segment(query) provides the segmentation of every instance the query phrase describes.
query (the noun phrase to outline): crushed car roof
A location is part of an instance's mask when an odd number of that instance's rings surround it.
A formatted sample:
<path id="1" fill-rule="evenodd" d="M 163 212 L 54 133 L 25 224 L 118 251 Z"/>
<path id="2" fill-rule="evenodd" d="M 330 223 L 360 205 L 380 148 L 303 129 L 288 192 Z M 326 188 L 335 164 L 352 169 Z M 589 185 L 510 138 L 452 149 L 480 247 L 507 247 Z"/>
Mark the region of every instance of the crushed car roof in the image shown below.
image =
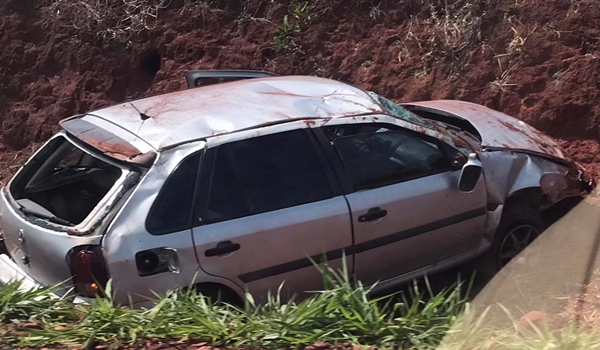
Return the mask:
<path id="1" fill-rule="evenodd" d="M 363 91 L 350 85 L 332 80 L 322 78 L 301 76 L 278 77 L 243 80 L 180 91 L 119 104 L 90 112 L 80 118 L 90 123 L 105 126 L 109 123 L 125 129 L 132 135 L 143 140 L 156 150 L 210 136 L 300 119 L 330 118 L 384 112 L 379 104 Z"/>

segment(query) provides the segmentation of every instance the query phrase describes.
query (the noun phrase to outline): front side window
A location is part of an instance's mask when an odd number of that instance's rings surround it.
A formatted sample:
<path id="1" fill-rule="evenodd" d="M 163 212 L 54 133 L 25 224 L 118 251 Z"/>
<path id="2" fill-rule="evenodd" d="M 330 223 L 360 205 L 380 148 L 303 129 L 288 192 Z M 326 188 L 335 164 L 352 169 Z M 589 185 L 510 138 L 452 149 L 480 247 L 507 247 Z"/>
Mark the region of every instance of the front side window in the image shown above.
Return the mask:
<path id="1" fill-rule="evenodd" d="M 201 221 L 206 224 L 285 208 L 313 202 L 328 198 L 332 195 L 320 160 L 305 130 L 296 130 L 229 143 L 210 150 L 207 156 L 207 164 L 212 163 L 211 171 L 204 172 L 201 186 L 205 197 L 200 212 Z"/>
<path id="2" fill-rule="evenodd" d="M 324 129 L 326 133 L 339 155 L 354 186 L 355 190 L 378 187 L 429 175 L 450 169 L 449 162 L 434 140 L 430 142 L 403 131 L 393 130 L 384 127 L 372 125 L 368 126 L 351 126 L 338 128 L 334 127 Z"/>

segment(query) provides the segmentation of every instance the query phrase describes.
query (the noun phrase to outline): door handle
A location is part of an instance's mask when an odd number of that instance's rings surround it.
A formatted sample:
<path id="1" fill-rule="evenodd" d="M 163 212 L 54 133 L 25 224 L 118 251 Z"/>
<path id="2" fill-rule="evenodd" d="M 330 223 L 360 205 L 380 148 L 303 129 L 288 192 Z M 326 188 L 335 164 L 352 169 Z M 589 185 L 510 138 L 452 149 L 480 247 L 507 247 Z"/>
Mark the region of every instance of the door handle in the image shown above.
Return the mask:
<path id="1" fill-rule="evenodd" d="M 231 253 L 240 249 L 240 244 L 231 242 L 232 241 L 222 241 L 224 242 L 219 242 L 215 248 L 212 248 L 205 251 L 205 257 L 220 256 L 225 255 L 229 253 Z"/>
<path id="2" fill-rule="evenodd" d="M 387 210 L 384 210 L 378 207 L 374 207 L 369 209 L 366 214 L 359 216 L 358 219 L 359 222 L 368 222 L 377 220 L 382 218 L 387 215 Z"/>

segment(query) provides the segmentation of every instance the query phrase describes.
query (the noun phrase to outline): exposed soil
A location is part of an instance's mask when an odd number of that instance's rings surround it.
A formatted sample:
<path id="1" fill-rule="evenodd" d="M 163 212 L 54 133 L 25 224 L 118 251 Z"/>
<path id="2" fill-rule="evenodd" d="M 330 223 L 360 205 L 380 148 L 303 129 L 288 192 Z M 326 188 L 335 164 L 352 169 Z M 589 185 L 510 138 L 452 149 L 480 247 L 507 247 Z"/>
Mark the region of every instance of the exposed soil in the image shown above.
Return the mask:
<path id="1" fill-rule="evenodd" d="M 450 7 L 442 0 L 312 0 L 307 10 L 312 19 L 306 23 L 297 20 L 299 32 L 293 36 L 294 47 L 282 52 L 273 51 L 273 40 L 285 14 L 290 13 L 287 1 L 245 0 L 196 1 L 173 0 L 168 8 L 161 11 L 154 28 L 131 35 L 131 45 L 99 37 L 89 29 L 76 29 L 73 14 L 52 8 L 49 0 L 1 0 L 0 5 L 0 138 L 0 180 L 4 181 L 38 145 L 53 134 L 60 119 L 123 100 L 186 88 L 183 73 L 187 69 L 260 69 L 282 74 L 303 74 L 331 77 L 373 90 L 400 102 L 429 99 L 461 99 L 483 104 L 520 118 L 555 138 L 596 177 L 599 173 L 600 147 L 600 2 L 593 0 L 551 0 L 545 1 L 483 0 L 459 1 Z"/>
<path id="2" fill-rule="evenodd" d="M 600 307 L 600 280 L 598 272 L 597 270 L 590 283 L 586 285 L 582 293 L 570 297 L 566 308 L 560 313 L 555 316 L 555 323 L 559 326 L 566 328 L 573 320 L 577 321 L 578 326 L 585 330 L 595 330 L 600 329 L 600 314 L 598 310 Z"/>

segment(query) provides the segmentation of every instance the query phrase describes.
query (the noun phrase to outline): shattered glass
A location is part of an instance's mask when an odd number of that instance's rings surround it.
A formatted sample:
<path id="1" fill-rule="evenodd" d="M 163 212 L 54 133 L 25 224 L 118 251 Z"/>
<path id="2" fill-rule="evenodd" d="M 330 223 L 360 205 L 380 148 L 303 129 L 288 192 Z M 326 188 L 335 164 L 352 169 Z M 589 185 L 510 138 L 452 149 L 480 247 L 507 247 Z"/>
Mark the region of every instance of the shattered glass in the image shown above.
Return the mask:
<path id="1" fill-rule="evenodd" d="M 408 122 L 422 126 L 431 129 L 433 129 L 432 125 L 425 120 L 401 106 L 371 91 L 368 91 L 367 94 L 378 102 L 385 110 L 388 113 L 392 116 L 399 118 Z"/>

